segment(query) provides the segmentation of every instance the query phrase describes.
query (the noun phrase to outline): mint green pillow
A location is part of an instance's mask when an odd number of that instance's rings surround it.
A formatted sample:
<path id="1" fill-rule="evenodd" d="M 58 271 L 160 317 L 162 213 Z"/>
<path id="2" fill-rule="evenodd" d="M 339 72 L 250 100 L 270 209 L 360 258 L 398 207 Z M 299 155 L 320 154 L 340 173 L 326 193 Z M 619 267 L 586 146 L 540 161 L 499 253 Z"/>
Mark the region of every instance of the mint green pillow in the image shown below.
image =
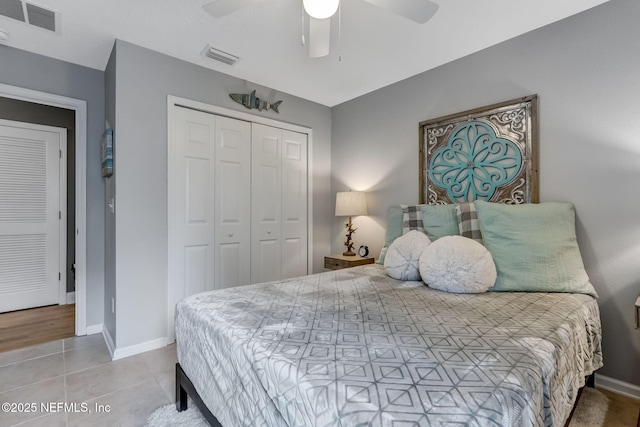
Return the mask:
<path id="1" fill-rule="evenodd" d="M 387 212 L 387 227 L 385 233 L 385 239 L 383 247 L 376 263 L 383 265 L 387 249 L 395 239 L 403 235 L 403 209 L 399 206 L 391 206 Z"/>
<path id="2" fill-rule="evenodd" d="M 421 209 L 423 218 L 423 226 L 428 237 L 433 241 L 441 237 L 459 234 L 456 210 L 453 204 L 447 205 L 421 205 Z M 387 249 L 397 238 L 403 235 L 403 210 L 401 206 L 392 206 L 388 209 L 387 216 L 387 228 L 386 228 L 384 245 L 376 263 L 383 265 Z"/>
<path id="3" fill-rule="evenodd" d="M 423 223 L 425 231 L 431 241 L 434 241 L 445 236 L 459 235 L 459 229 L 455 204 L 449 204 L 445 205 L 422 205 L 421 208 L 423 216 Z"/>
<path id="4" fill-rule="evenodd" d="M 478 200 L 475 204 L 478 214 L 484 245 L 492 255 L 497 268 L 497 281 L 491 291 L 555 292 L 582 293 L 597 297 L 597 293 L 589 281 L 578 246 L 575 231 L 575 210 L 573 204 L 565 202 L 551 202 L 536 204 L 509 205 Z"/>
<path id="5" fill-rule="evenodd" d="M 384 246 L 388 247 L 397 238 L 403 235 L 403 211 L 402 207 L 398 206 L 392 206 L 388 209 L 387 218 L 387 227 L 385 235 L 385 242 Z"/>

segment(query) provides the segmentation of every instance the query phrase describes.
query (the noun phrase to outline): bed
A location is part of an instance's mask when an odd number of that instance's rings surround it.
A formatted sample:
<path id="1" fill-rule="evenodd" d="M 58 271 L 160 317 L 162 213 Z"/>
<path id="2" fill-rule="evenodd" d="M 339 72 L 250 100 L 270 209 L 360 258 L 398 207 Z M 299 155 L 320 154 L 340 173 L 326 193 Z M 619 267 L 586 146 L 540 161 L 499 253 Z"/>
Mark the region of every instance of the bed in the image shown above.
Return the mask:
<path id="1" fill-rule="evenodd" d="M 452 124 L 450 117 L 421 124 L 421 200 L 431 204 L 391 207 L 379 264 L 332 271 L 276 282 L 244 286 L 195 295 L 182 300 L 176 307 L 176 403 L 178 411 L 186 409 L 188 394 L 214 426 L 317 427 L 462 425 L 469 426 L 563 426 L 570 417 L 582 388 L 602 365 L 600 314 L 595 293 L 583 266 L 575 233 L 575 208 L 569 203 L 528 203 L 537 201 L 537 183 L 529 180 L 537 176 L 531 142 L 531 120 L 514 122 L 515 136 L 494 133 L 504 131 L 503 117 L 524 117 L 499 104 L 483 118 L 464 113 L 461 125 Z M 476 244 L 494 267 L 490 286 L 480 291 L 441 287 L 433 277 L 422 270 L 427 248 L 442 247 L 452 241 Z M 470 174 L 458 173 L 489 152 L 500 157 L 483 163 L 484 177 L 492 177 L 491 165 L 504 169 L 516 157 L 520 163 L 502 183 L 506 189 L 477 197 L 486 187 Z M 416 231 L 428 245 L 400 245 Z M 449 169 L 464 181 L 462 187 L 448 181 Z M 407 268 L 417 270 L 430 280 L 426 285 L 417 273 L 404 277 Z M 391 254 L 407 265 L 390 265 Z M 462 201 L 456 198 L 458 188 L 466 188 Z M 517 105 L 516 109 L 532 110 L 531 105 Z M 461 270 L 476 272 L 475 264 Z M 433 189 L 439 182 L 448 188 Z M 450 163 L 461 159 L 463 166 Z"/>
<path id="2" fill-rule="evenodd" d="M 306 276 L 277 283 L 246 286 L 192 296 L 178 304 L 177 324 L 178 362 L 206 405 L 223 426 L 344 426 L 437 425 L 451 423 L 473 426 L 528 426 L 563 425 L 587 376 L 601 365 L 599 312 L 595 299 L 587 295 L 513 292 L 472 295 L 452 294 L 430 289 L 420 282 L 404 282 L 389 278 L 379 264 Z"/>

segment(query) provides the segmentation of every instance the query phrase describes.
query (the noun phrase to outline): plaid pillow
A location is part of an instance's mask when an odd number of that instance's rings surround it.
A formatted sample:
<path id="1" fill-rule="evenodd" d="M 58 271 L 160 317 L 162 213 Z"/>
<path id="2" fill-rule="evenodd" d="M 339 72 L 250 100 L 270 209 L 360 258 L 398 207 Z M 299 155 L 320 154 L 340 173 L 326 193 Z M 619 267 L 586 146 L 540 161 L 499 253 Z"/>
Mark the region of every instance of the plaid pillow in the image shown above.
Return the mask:
<path id="1" fill-rule="evenodd" d="M 423 222 L 423 218 L 422 214 L 421 205 L 410 206 L 402 205 L 403 213 L 403 234 L 405 234 L 412 230 L 416 230 L 425 233 Z"/>
<path id="2" fill-rule="evenodd" d="M 458 226 L 460 235 L 474 240 L 482 244 L 482 235 L 481 233 L 480 224 L 474 202 L 469 202 L 467 203 L 463 203 L 456 205 L 456 210 L 458 222 Z"/>

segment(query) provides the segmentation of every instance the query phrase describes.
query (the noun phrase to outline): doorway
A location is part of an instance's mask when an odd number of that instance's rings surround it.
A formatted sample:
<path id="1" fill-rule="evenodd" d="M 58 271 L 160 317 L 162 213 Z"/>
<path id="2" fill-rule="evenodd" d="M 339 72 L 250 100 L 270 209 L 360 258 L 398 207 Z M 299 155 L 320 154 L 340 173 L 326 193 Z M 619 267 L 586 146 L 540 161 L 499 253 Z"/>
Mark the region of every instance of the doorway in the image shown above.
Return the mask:
<path id="1" fill-rule="evenodd" d="M 312 264 L 312 189 L 311 177 L 312 129 L 173 96 L 168 96 L 168 262 L 168 343 L 175 340 L 175 305 L 180 299 L 197 291 L 279 279 L 308 274 Z"/>
<path id="2" fill-rule="evenodd" d="M 75 277 L 75 335 L 87 335 L 86 318 L 86 179 L 87 121 L 87 106 L 85 101 L 8 85 L 0 84 L 0 97 L 23 101 L 37 105 L 54 107 L 72 111 L 76 117 L 72 128 L 75 135 L 75 158 L 69 166 L 69 174 L 74 176 L 75 180 L 73 185 L 74 195 L 69 194 L 69 198 L 73 199 L 75 207 L 71 210 L 75 216 L 75 226 L 70 228 L 69 239 L 75 243 L 75 257 L 70 259 L 71 263 L 67 267 L 73 271 L 69 278 Z"/>

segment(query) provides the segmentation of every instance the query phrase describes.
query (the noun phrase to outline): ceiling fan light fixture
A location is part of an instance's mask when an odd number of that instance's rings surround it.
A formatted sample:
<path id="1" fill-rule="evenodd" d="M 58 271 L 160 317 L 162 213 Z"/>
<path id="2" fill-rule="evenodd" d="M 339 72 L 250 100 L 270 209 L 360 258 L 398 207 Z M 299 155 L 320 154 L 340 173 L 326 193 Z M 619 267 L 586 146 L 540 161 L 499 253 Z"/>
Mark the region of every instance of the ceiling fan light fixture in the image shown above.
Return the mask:
<path id="1" fill-rule="evenodd" d="M 307 14 L 314 18 L 319 19 L 324 19 L 329 18 L 336 13 L 339 5 L 339 0 L 303 0 L 304 8 Z"/>

